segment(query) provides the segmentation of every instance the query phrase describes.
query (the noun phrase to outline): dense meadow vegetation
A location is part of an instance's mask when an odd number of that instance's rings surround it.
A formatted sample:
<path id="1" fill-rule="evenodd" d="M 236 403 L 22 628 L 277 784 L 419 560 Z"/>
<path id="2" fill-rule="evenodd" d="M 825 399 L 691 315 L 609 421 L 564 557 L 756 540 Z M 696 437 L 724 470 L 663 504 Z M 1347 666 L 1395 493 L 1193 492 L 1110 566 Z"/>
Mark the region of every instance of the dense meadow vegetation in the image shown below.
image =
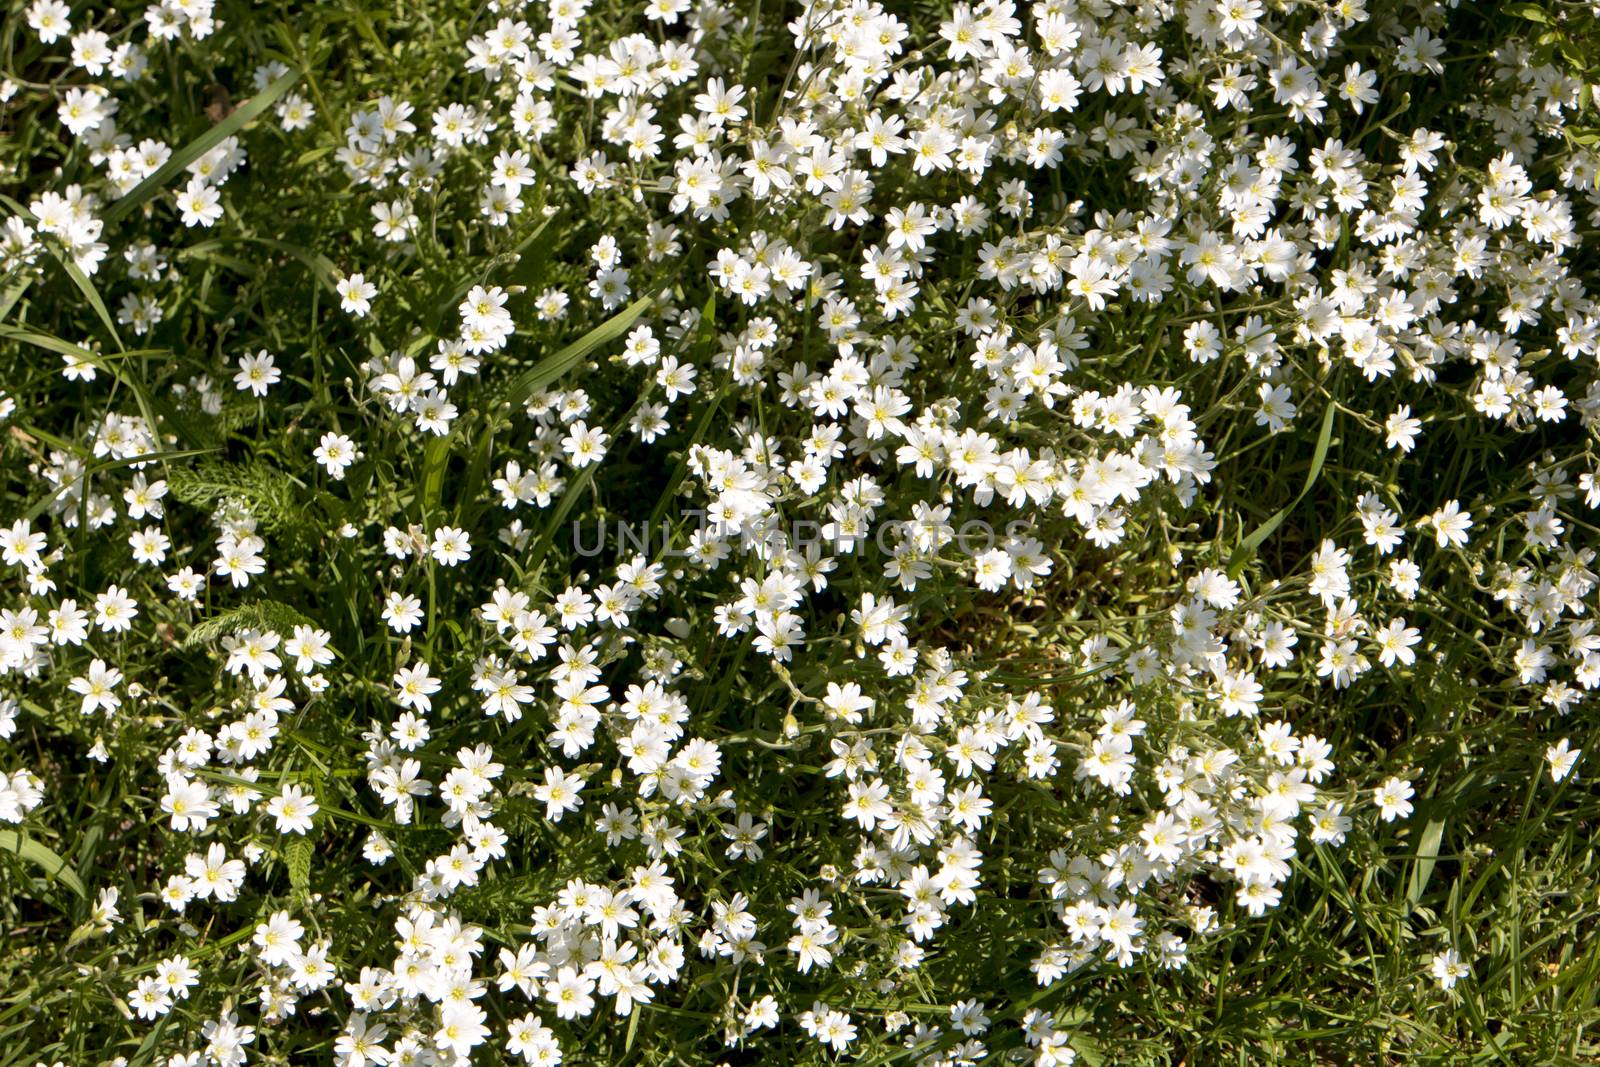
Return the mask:
<path id="1" fill-rule="evenodd" d="M 1600 1059 L 1600 795 L 1591 772 L 1600 749 L 1600 455 L 1600 36 L 1592 3 L 1395 0 L 324 0 L 320 2 L 6 0 L 0 20 L 0 1066 L 873 1065 L 1591 1064 Z"/>

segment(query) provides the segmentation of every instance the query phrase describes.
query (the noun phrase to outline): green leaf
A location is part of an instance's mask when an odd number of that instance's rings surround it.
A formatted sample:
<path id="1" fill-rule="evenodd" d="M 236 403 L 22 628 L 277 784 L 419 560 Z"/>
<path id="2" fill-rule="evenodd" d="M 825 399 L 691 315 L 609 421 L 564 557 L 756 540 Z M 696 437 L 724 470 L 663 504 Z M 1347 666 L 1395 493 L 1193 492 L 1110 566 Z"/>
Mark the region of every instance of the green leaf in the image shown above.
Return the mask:
<path id="1" fill-rule="evenodd" d="M 209 460 L 173 470 L 168 480 L 170 490 L 176 500 L 199 507 L 210 507 L 227 500 L 237 501 L 268 531 L 282 531 L 303 536 L 310 534 L 323 518 L 304 496 L 304 487 L 290 475 L 259 460 L 242 463 L 231 463 Z"/>
<path id="2" fill-rule="evenodd" d="M 540 242 L 532 255 L 524 254 L 540 239 L 556 216 L 552 215 L 541 222 L 510 251 L 496 256 L 486 268 L 482 268 L 463 278 L 435 304 L 426 320 L 426 331 L 421 340 L 426 342 L 428 334 L 439 335 L 444 318 L 459 305 L 474 286 L 487 283 L 497 267 L 512 264 L 512 269 L 506 279 L 507 284 L 531 286 L 542 276 L 543 265 L 549 254 L 550 242 Z"/>
<path id="3" fill-rule="evenodd" d="M 442 488 L 451 449 L 453 434 L 435 437 L 426 444 L 424 451 L 420 492 L 421 513 L 418 518 L 425 521 L 438 506 L 442 496 Z"/>
<path id="4" fill-rule="evenodd" d="M 455 525 L 470 529 L 480 516 L 482 509 L 479 496 L 487 479 L 489 463 L 494 444 L 493 422 L 491 418 L 477 430 L 478 440 L 473 450 L 455 505 Z"/>
<path id="5" fill-rule="evenodd" d="M 656 300 L 656 296 L 643 296 L 603 323 L 525 372 L 512 382 L 505 396 L 505 401 L 513 408 L 521 408 L 536 393 L 561 377 L 597 348 L 623 335 L 632 325 Z"/>
<path id="6" fill-rule="evenodd" d="M 130 1061 L 130 1067 L 138 1067 L 142 1064 L 153 1062 L 154 1057 L 153 1053 L 173 1018 L 171 1014 L 162 1016 L 158 1022 L 144 1038 Z"/>
<path id="7" fill-rule="evenodd" d="M 83 294 L 106 328 L 119 352 L 126 351 L 122 343 L 114 322 L 102 298 L 87 277 L 64 252 L 51 244 L 50 250 L 74 283 Z M 37 219 L 28 209 L 10 197 L 0 195 L 0 203 L 26 221 L 36 223 Z"/>
<path id="8" fill-rule="evenodd" d="M 317 627 L 316 622 L 288 605 L 272 600 L 259 600 L 244 604 L 201 621 L 193 627 L 184 642 L 184 649 L 192 649 L 217 640 L 224 635 L 240 630 L 273 630 L 283 634 L 291 632 L 294 627 L 303 625 Z"/>
<path id="9" fill-rule="evenodd" d="M 0 336 L 62 354 L 71 354 L 115 375 L 116 371 L 104 355 L 83 347 L 37 331 L 8 326 L 0 325 Z M 120 356 L 159 355 L 171 357 L 170 351 L 162 349 L 148 349 L 123 352 Z"/>
<path id="10" fill-rule="evenodd" d="M 24 278 L 5 292 L 4 296 L 0 298 L 0 319 L 4 319 L 12 310 L 25 294 L 31 283 L 32 278 L 29 276 Z"/>
<path id="11" fill-rule="evenodd" d="M 257 236 L 239 235 L 228 235 L 197 243 L 177 251 L 177 257 L 185 259 L 198 259 L 216 263 L 245 276 L 254 277 L 261 273 L 263 266 L 223 254 L 219 251 L 230 241 L 257 244 L 282 253 L 301 262 L 330 294 L 337 294 L 338 269 L 328 257 L 292 243 Z"/>
<path id="12" fill-rule="evenodd" d="M 171 357 L 170 351 L 159 349 L 125 350 L 108 315 L 102 315 L 120 352 L 115 359 L 37 331 L 0 326 L 0 336 L 20 341 L 63 354 L 72 354 L 105 371 L 133 393 L 138 407 L 152 433 L 160 434 L 156 405 L 137 377 L 125 364 L 132 358 L 152 355 Z M 68 261 L 62 260 L 63 265 L 96 307 L 104 313 L 104 305 L 88 280 Z"/>
<path id="13" fill-rule="evenodd" d="M 1503 5 L 1502 10 L 1506 13 L 1515 17 L 1542 24 L 1551 24 L 1552 20 L 1547 12 L 1539 5 L 1529 2 L 1516 2 Z"/>
<path id="14" fill-rule="evenodd" d="M 84 296 L 108 332 L 118 352 L 125 352 L 126 348 L 122 342 L 114 321 L 98 291 L 83 272 L 65 254 L 57 253 L 57 257 L 68 275 Z M 146 417 L 153 433 L 156 427 L 152 416 L 146 412 Z"/>
<path id="15" fill-rule="evenodd" d="M 1257 527 L 1241 541 L 1229 558 L 1227 569 L 1230 577 L 1236 579 L 1263 542 L 1273 534 L 1298 504 L 1308 495 L 1321 473 L 1331 442 L 1333 428 L 1338 406 L 1330 400 L 1327 406 L 1309 471 L 1303 487 L 1293 500 Z"/>
<path id="16" fill-rule="evenodd" d="M 658 527 L 687 472 L 690 458 L 694 446 L 701 443 L 713 422 L 725 396 L 720 390 L 699 417 L 683 450 L 682 455 L 652 511 L 648 528 L 654 530 Z M 694 363 L 702 363 L 709 354 L 716 338 L 715 319 L 715 291 L 712 292 L 702 309 L 694 350 Z"/>
<path id="17" fill-rule="evenodd" d="M 88 891 L 81 878 L 67 863 L 65 859 L 46 846 L 27 835 L 17 831 L 0 831 L 0 848 L 18 855 L 22 859 L 44 868 L 49 877 L 60 882 L 81 898 L 87 899 Z"/>
<path id="18" fill-rule="evenodd" d="M 531 568 L 544 559 L 562 524 L 582 494 L 592 486 L 595 473 L 600 464 L 591 464 L 585 468 L 569 482 L 538 542 L 526 558 L 525 565 Z"/>
<path id="19" fill-rule="evenodd" d="M 340 272 L 328 256 L 308 250 L 301 246 L 286 242 L 264 238 L 254 237 L 248 239 L 254 242 L 280 251 L 302 262 L 329 293 L 337 294 L 337 280 Z"/>
<path id="20" fill-rule="evenodd" d="M 700 443 L 708 431 L 724 399 L 724 395 L 719 391 L 698 419 L 678 463 L 659 497 L 650 517 L 648 529 L 653 530 L 658 528 L 687 473 L 694 446 Z"/>
<path id="21" fill-rule="evenodd" d="M 631 1052 L 636 1040 L 639 1021 L 642 1014 L 640 1005 L 635 1001 L 629 1020 L 624 1042 L 624 1055 Z"/>
<path id="22" fill-rule="evenodd" d="M 1419 839 L 1417 858 L 1412 868 L 1407 895 L 1408 901 L 1413 907 L 1419 902 L 1427 886 L 1437 861 L 1446 820 L 1442 817 L 1430 819 L 1426 824 Z"/>
<path id="23" fill-rule="evenodd" d="M 173 176 L 262 114 L 299 80 L 301 74 L 291 71 L 280 77 L 220 122 L 175 153 L 159 168 L 110 205 L 101 215 L 108 224 L 116 222 L 160 191 Z"/>
<path id="24" fill-rule="evenodd" d="M 284 857 L 292 889 L 303 894 L 309 890 L 310 871 L 313 846 L 309 837 L 303 835 L 297 837 L 288 844 L 284 851 Z"/>

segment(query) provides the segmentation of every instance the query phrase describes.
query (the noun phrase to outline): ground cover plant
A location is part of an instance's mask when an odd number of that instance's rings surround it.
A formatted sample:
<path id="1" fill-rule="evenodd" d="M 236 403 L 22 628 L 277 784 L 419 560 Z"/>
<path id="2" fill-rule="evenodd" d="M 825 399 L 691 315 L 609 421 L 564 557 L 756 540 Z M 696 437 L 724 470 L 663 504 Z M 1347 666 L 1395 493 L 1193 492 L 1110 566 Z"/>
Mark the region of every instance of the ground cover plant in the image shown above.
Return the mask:
<path id="1" fill-rule="evenodd" d="M 1380 0 L 1070 0 L 882 3 L 840 0 L 329 0 L 319 3 L 8 1 L 0 47 L 0 1065 L 485 1064 L 1585 1064 L 1600 1056 L 1595 697 L 1600 313 L 1594 294 L 1600 183 L 1591 5 Z"/>

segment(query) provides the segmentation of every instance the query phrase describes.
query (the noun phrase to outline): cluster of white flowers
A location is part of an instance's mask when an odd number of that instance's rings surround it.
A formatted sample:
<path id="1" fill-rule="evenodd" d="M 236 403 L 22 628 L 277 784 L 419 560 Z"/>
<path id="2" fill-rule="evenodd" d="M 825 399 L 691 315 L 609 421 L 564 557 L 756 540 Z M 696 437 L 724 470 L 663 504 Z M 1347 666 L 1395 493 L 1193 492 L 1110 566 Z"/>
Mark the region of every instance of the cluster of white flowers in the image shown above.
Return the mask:
<path id="1" fill-rule="evenodd" d="M 12 824 L 22 823 L 29 813 L 40 806 L 44 800 L 44 784 L 36 774 L 26 768 L 10 773 L 0 769 L 0 822 Z M 15 700 L 0 697 L 0 739 L 10 738 L 15 734 L 19 708 Z M 7 611 L 0 614 L 0 626 L 9 632 L 15 629 L 19 621 Z"/>
<path id="2" fill-rule="evenodd" d="M 691 1001 L 728 1047 L 780 1039 L 831 1056 L 900 1045 L 934 1067 L 1013 1049 L 1041 1066 L 1075 1061 L 1062 1013 L 971 999 L 984 980 L 1058 986 L 1085 969 L 1182 969 L 1211 938 L 1281 905 L 1297 859 L 1408 817 L 1423 802 L 1403 765 L 1367 782 L 1340 781 L 1331 744 L 1296 718 L 1383 677 L 1434 677 L 1439 614 L 1458 612 L 1486 657 L 1464 674 L 1529 713 L 1567 715 L 1600 684 L 1600 634 L 1587 616 L 1600 467 L 1587 439 L 1600 425 L 1600 308 L 1569 260 L 1600 215 L 1600 151 L 1579 146 L 1540 166 L 1580 86 L 1512 39 L 1493 57 L 1499 104 L 1460 106 L 1495 132 L 1487 152 L 1410 121 L 1398 95 L 1435 93 L 1453 6 L 1197 0 L 949 3 L 929 22 L 869 0 L 808 0 L 782 28 L 717 0 L 662 0 L 597 19 L 588 0 L 495 0 L 459 44 L 460 70 L 334 115 L 277 60 L 246 69 L 279 128 L 244 127 L 170 169 L 179 137 L 137 108 L 160 69 L 229 36 L 207 0 L 167 0 L 112 37 L 60 0 L 34 0 L 25 19 L 38 43 L 71 52 L 56 114 L 87 164 L 4 220 L 0 270 L 42 289 L 54 257 L 121 296 L 115 322 L 171 352 L 190 344 L 192 268 L 240 218 L 277 222 L 267 162 L 280 156 L 356 205 L 358 227 L 330 223 L 327 258 L 257 232 L 329 338 L 289 338 L 264 302 L 166 369 L 82 336 L 42 345 L 86 406 L 82 420 L 15 420 L 37 506 L 0 530 L 0 744 L 33 719 L 84 759 L 129 769 L 167 838 L 154 879 L 106 887 L 95 929 L 117 937 L 116 890 L 159 899 L 166 956 L 126 985 L 126 1006 L 145 1024 L 191 1004 L 205 1025 L 164 1031 L 179 1064 L 236 1067 L 298 1025 L 321 1029 L 339 1064 L 463 1064 L 489 1044 L 536 1065 L 579 1059 L 608 1015 L 631 1047 L 640 1013 Z M 1329 462 L 1362 486 L 1353 515 L 1318 515 L 1311 531 L 1271 511 L 1220 504 L 1268 453 L 1309 493 Z M 1437 496 L 1434 437 L 1527 442 L 1481 497 Z M 360 882 L 396 950 L 325 931 L 318 902 Z M 48 784 L 28 768 L 0 772 L 0 822 L 28 824 Z M 993 907 L 1013 924 L 1010 954 L 974 971 L 963 941 Z M 232 443 L 272 469 L 271 481 L 181 455 Z M 781 39 L 788 72 L 754 78 L 740 40 Z M 1569 783 L 1581 753 L 1565 737 L 1547 748 L 1549 778 Z M 1471 972 L 1451 948 L 1428 965 L 1445 990 Z M 138 216 L 115 208 L 159 172 L 165 187 Z M 210 988 L 210 968 L 238 967 L 255 989 Z M 985 644 L 1050 634 L 1047 657 Z M 895 1006 L 910 987 L 937 1010 L 914 1020 Z M 312 993 L 343 1022 L 296 1011 Z"/>

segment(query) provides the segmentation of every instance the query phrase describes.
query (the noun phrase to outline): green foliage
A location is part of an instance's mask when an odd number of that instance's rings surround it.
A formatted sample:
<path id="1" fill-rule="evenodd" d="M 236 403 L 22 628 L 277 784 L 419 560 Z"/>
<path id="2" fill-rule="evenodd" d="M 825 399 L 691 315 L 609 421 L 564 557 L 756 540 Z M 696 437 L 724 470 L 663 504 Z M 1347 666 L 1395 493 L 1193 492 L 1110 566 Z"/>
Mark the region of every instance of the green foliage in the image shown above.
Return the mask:
<path id="1" fill-rule="evenodd" d="M 485 716 L 473 685 L 489 655 L 535 668 L 507 651 L 482 603 L 501 581 L 544 612 L 569 584 L 594 590 L 632 555 L 575 552 L 574 523 L 665 525 L 680 549 L 713 498 L 699 449 L 777 440 L 786 464 L 811 422 L 780 403 L 778 373 L 836 357 L 815 296 L 802 289 L 755 309 L 708 281 L 719 247 L 742 248 L 753 232 L 814 238 L 818 260 L 858 281 L 860 257 L 875 238 L 824 224 L 814 195 L 780 219 L 745 200 L 662 265 L 636 253 L 655 215 L 627 186 L 579 196 L 570 180 L 606 109 L 562 77 L 549 94 L 568 121 L 532 147 L 535 180 L 521 215 L 486 228 L 478 203 L 493 152 L 439 153 L 440 177 L 403 188 L 419 219 L 410 241 L 380 244 L 371 207 L 402 195 L 397 180 L 380 192 L 345 171 L 346 123 L 381 96 L 430 101 L 463 85 L 461 41 L 489 30 L 505 5 L 342 0 L 278 9 L 225 0 L 211 43 L 163 44 L 155 80 L 119 90 L 125 130 L 165 130 L 172 155 L 119 197 L 105 196 L 106 267 L 91 276 L 52 243 L 33 273 L 0 276 L 0 530 L 20 518 L 49 533 L 51 593 L 29 592 L 23 568 L 4 570 L 0 608 L 93 598 L 115 582 L 140 606 L 132 634 L 95 631 L 38 677 L 0 677 L 0 698 L 17 697 L 16 734 L 0 740 L 0 774 L 26 769 L 46 787 L 20 829 L 0 828 L 0 1062 L 156 1067 L 225 1010 L 259 1026 L 250 1062 L 327 1063 L 353 1009 L 343 984 L 395 961 L 395 915 L 417 900 L 416 879 L 462 840 L 462 820 L 445 824 L 438 785 L 475 745 L 503 764 L 492 817 L 510 845 L 476 882 L 447 899 L 484 934 L 478 976 L 490 982 L 573 878 L 619 878 L 645 855 L 575 821 L 634 797 L 613 742 L 572 758 L 550 735 L 562 699 L 543 686 L 523 717 Z M 726 801 L 672 813 L 686 832 L 671 869 L 696 924 L 684 944 L 692 977 L 617 1018 L 559 1023 L 566 1063 L 683 1066 L 833 1062 L 793 1018 L 817 1000 L 850 1011 L 863 1031 L 850 1062 L 897 1066 L 950 1047 L 951 1004 L 976 998 L 996 1017 L 987 1063 L 1024 1053 L 1019 1023 L 1030 1009 L 1069 1032 L 1078 1062 L 1093 1067 L 1233 1064 L 1577 1065 L 1600 1061 L 1600 718 L 1580 700 L 1569 713 L 1517 678 L 1523 640 L 1566 646 L 1504 607 L 1500 568 L 1554 574 L 1570 562 L 1524 539 L 1555 474 L 1594 471 L 1593 429 L 1484 419 L 1470 401 L 1481 358 L 1371 382 L 1342 355 L 1291 336 L 1298 311 L 1266 283 L 1228 294 L 1179 282 L 1179 299 L 1094 312 L 1023 286 L 996 296 L 996 315 L 1035 344 L 1068 310 L 1091 333 L 1071 388 L 1111 396 L 1125 384 L 1177 389 L 1216 465 L 1190 507 L 1157 478 L 1120 542 L 1098 546 L 1055 502 L 1032 515 L 1054 568 L 1036 587 L 982 592 L 964 561 L 908 592 L 893 585 L 876 555 L 844 555 L 812 598 L 807 647 L 786 666 L 718 627 L 715 610 L 778 566 L 741 559 L 697 583 L 682 556 L 648 553 L 672 579 L 647 628 L 596 628 L 593 655 L 618 701 L 648 655 L 677 660 L 693 734 L 720 744 Z M 1106 708 L 1126 696 L 1152 725 L 1148 765 L 1168 747 L 1251 749 L 1259 723 L 1216 715 L 1211 683 L 1107 681 L 1085 643 L 1098 639 L 1120 655 L 1172 639 L 1175 609 L 1202 567 L 1240 583 L 1239 633 L 1283 621 L 1301 654 L 1283 667 L 1259 667 L 1265 711 L 1331 743 L 1338 769 L 1323 789 L 1358 820 L 1342 849 L 1300 838 L 1280 904 L 1253 919 L 1219 875 L 1151 893 L 1152 923 L 1211 907 L 1219 918 L 1181 969 L 1099 962 L 1042 988 L 1029 965 L 1045 930 L 1064 929 L 1040 880 L 1043 855 L 1104 856 L 1162 808 L 1162 791 L 1143 783 L 1127 797 L 1072 781 Z M 862 591 L 893 595 L 966 678 L 968 723 L 1033 690 L 1055 708 L 1064 769 L 1058 785 L 1016 773 L 1015 749 L 985 792 L 996 813 L 973 835 L 986 866 L 978 900 L 924 969 L 893 967 L 902 896 L 893 882 L 851 885 L 857 839 L 828 766 L 852 736 L 819 703 L 829 684 L 863 683 L 880 700 L 868 736 L 887 766 L 910 685 L 876 690 L 878 649 L 850 618 Z M 1358 113 L 1333 108 L 1306 148 L 1332 138 L 1390 167 L 1402 138 L 1424 124 L 1450 138 L 1433 194 L 1454 198 L 1439 230 L 1470 211 L 1496 136 L 1514 125 L 1488 83 L 1518 84 L 1518 68 L 1577 79 L 1577 104 L 1533 140 L 1527 169 L 1540 190 L 1596 143 L 1600 44 L 1590 6 L 1372 4 L 1346 55 L 1323 72 L 1330 96 L 1345 59 L 1384 71 L 1382 106 Z M 1094 211 L 1119 209 L 1140 156 L 1104 149 L 1122 101 L 1081 112 L 1082 155 L 1060 170 L 1025 174 L 1039 213 L 978 239 L 946 234 L 914 315 L 875 324 L 925 367 L 905 385 L 918 407 L 958 393 L 978 426 L 988 384 L 955 322 L 988 237 L 1038 227 L 1079 242 Z M 229 638 L 325 631 L 335 652 L 331 691 L 294 674 L 272 752 L 249 768 L 208 769 L 205 781 L 261 794 L 225 830 L 180 834 L 160 805 L 179 739 L 238 720 L 263 688 L 227 667 Z M 1334 691 L 1317 677 L 1328 612 L 1310 590 L 1311 561 L 1325 540 L 1365 553 L 1352 569 L 1355 598 L 1394 604 L 1384 562 L 1364 548 L 1357 502 L 1372 493 L 1398 509 L 1421 568 L 1405 617 L 1423 629 L 1415 665 L 1375 671 Z M 61 92 L 81 82 L 24 27 L 24 3 L 7 7 L 0 59 L 21 93 L 0 118 L 7 215 L 35 220 L 28 196 L 100 174 L 58 123 Z M 375 387 L 374 365 L 422 367 L 455 334 L 463 297 L 479 284 L 505 288 L 517 329 L 454 394 L 461 410 L 445 432 L 422 431 Z M 723 147 L 745 149 L 816 57 L 795 52 L 786 29 L 799 4 L 695 4 L 726 16 L 703 54 L 751 87 L 749 120 Z M 397 671 L 424 662 L 443 683 L 417 773 L 435 786 L 404 823 L 368 777 L 393 724 Z M 328 941 L 340 980 L 276 1019 L 259 1011 L 257 924 L 287 909 Z M 546 505 L 506 505 L 499 489 L 509 463 L 565 462 L 531 411 L 579 389 L 612 443 L 603 465 L 561 467 Z M 671 411 L 671 425 L 650 448 L 630 431 L 630 419 L 662 395 L 617 354 L 627 336 L 648 324 L 663 352 L 699 368 L 700 391 Z M 1256 421 L 1256 377 L 1235 331 L 1253 314 L 1277 323 L 1299 415 L 1287 433 Z M 821 885 L 835 902 L 843 951 L 860 969 L 794 973 L 786 901 Z M 227 186 L 225 222 L 199 231 L 175 221 L 186 168 L 232 136 L 251 162 Z M 149 239 L 171 258 L 163 319 L 138 339 L 119 318 L 124 248 Z M 174 912 L 161 888 L 213 843 L 251 857 L 247 892 Z M 771 967 L 696 956 L 714 907 L 754 887 Z M 178 569 L 210 567 L 223 529 L 247 523 L 262 536 L 269 570 L 244 589 L 213 575 L 193 602 L 166 585 Z M 1093 456 L 1098 445 L 1068 397 L 1023 423 L 1009 441 L 1035 455 Z M 203 985 L 160 1019 L 136 1018 L 129 991 L 179 952 L 204 972 Z M 1387 68 L 1393 22 L 1430 25 L 1450 45 L 1435 82 Z M 580 297 L 592 277 L 591 249 L 617 235 L 637 268 L 634 297 L 616 308 Z M 1593 360 L 1567 360 L 1543 326 L 1519 335 L 1536 382 L 1558 382 L 1578 408 Z M 1293 130 L 1265 89 L 1253 114 L 1206 113 L 1219 159 L 1262 135 Z M 767 1043 L 727 1047 L 722 1034 L 734 1004 L 771 992 L 784 1003 L 784 1026 Z M 761 386 L 735 386 L 726 369 L 756 318 L 770 314 L 784 331 Z M 905 492 L 886 475 L 893 515 L 917 503 L 948 506 L 953 527 L 986 514 L 948 472 Z M 1420 379 L 1438 377 L 1414 453 L 1384 447 L 1385 420 Z M 586 807 L 554 822 L 534 793 L 550 765 L 586 778 Z M 319 809 L 307 834 L 279 832 L 261 806 L 293 785 L 315 794 Z M 93 657 L 125 673 L 119 717 L 79 711 Z M 114 514 L 137 479 L 166 481 L 166 514 L 100 525 L 101 498 Z M 486 996 L 494 1037 L 473 1062 L 503 1061 L 506 1024 L 528 1010 L 555 1019 L 548 1001 Z M 948 4 L 885 5 L 940 57 Z M 233 387 L 240 356 L 275 353 L 284 375 L 264 399 Z M 596 2 L 584 35 L 597 48 L 643 25 L 623 4 Z M 765 864 L 726 853 L 735 811 L 771 826 Z M 1427 513 L 1458 500 L 1475 517 L 1468 546 L 1437 546 Z M 362 269 L 382 283 L 370 318 L 341 311 L 338 283 Z M 1372 789 L 1403 775 L 1417 789 L 1409 818 L 1380 822 Z M 338 478 L 312 457 L 324 433 L 350 434 L 362 451 Z M 427 539 L 443 526 L 472 534 L 472 553 L 458 567 L 430 560 Z M 159 568 L 129 563 L 128 536 L 151 524 L 172 537 Z M 107 414 L 140 419 L 149 437 L 121 456 L 102 451 Z M 1579 218 L 1572 279 L 1595 289 L 1594 217 Z M 1353 211 L 1316 270 L 1345 271 L 1358 261 Z M 962 173 L 935 175 L 919 196 L 948 205 L 978 188 Z M 402 634 L 379 615 L 391 594 L 415 596 L 423 622 Z M 1221 354 L 1203 365 L 1184 351 L 1194 323 L 1216 320 Z M 1450 946 L 1471 975 L 1445 990 L 1428 973 L 1428 959 Z M 1559 736 L 1585 752 L 1576 774 L 1554 781 L 1546 752 Z M 1510 299 L 1500 282 L 1462 281 L 1456 310 Z M 276 110 L 303 95 L 317 115 L 307 130 L 283 131 Z M 1562 512 L 1578 552 L 1600 532 L 1576 502 Z M 577 296 L 566 319 L 533 314 L 540 289 Z M 1178 139 L 1178 118 L 1138 113 L 1139 136 Z M 903 1011 L 932 1044 L 913 1051 L 883 1021 Z M 802 494 L 776 495 L 779 518 L 825 515 Z M 1174 83 L 1182 63 L 1201 61 L 1175 29 L 1165 41 Z M 96 13 L 115 35 L 144 16 L 119 4 Z M 1127 4 L 1082 7 L 1120 25 L 1145 16 Z M 1180 74 L 1203 103 L 1213 65 Z M 885 180 L 873 206 L 903 206 L 901 187 Z M 393 852 L 376 865 L 363 853 L 375 830 Z M 268 61 L 289 68 L 256 90 L 252 74 Z M 1314 16 L 1301 11 L 1282 30 L 1292 46 Z M 67 381 L 62 358 L 82 361 L 97 377 Z M 669 197 L 667 169 L 635 186 Z M 385 549 L 383 537 L 421 538 L 422 548 Z M 116 923 L 95 914 L 114 889 Z"/>
<path id="2" fill-rule="evenodd" d="M 265 531 L 273 533 L 300 528 L 307 521 L 308 512 L 301 487 L 293 477 L 259 460 L 247 463 L 228 463 L 211 459 L 173 469 L 168 482 L 173 496 L 181 502 L 219 512 L 235 506 L 258 522 Z"/>
<path id="3" fill-rule="evenodd" d="M 298 626 L 316 627 L 316 623 L 289 605 L 269 600 L 255 600 L 223 611 L 214 616 L 200 620 L 189 630 L 183 646 L 192 649 L 213 644 L 225 635 L 246 631 L 275 631 L 285 635 Z"/>

